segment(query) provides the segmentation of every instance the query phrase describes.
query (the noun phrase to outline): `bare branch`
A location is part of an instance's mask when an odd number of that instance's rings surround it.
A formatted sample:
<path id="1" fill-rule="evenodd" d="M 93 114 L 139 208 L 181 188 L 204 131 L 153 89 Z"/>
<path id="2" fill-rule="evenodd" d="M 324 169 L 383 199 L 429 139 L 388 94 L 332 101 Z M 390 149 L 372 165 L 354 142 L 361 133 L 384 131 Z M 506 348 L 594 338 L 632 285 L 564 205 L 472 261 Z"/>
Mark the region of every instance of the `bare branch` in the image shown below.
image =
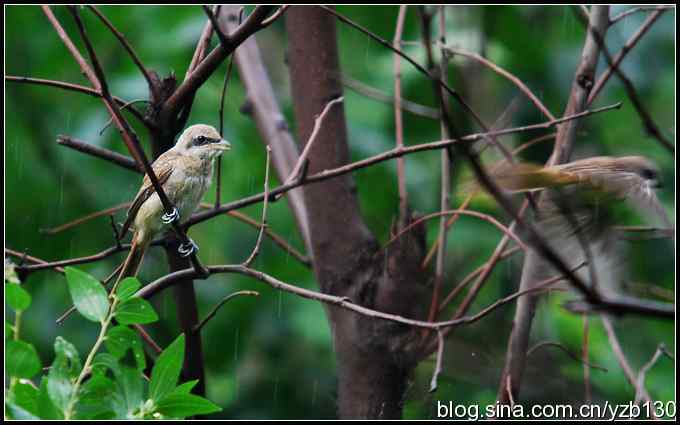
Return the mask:
<path id="1" fill-rule="evenodd" d="M 315 119 L 313 129 L 297 162 L 284 184 L 289 184 L 299 177 L 310 150 L 315 141 L 322 126 L 325 118 L 333 105 L 341 103 L 345 100 L 342 96 L 328 102 L 320 113 Z"/>
<path id="2" fill-rule="evenodd" d="M 394 87 L 394 105 L 395 125 L 396 149 L 404 147 L 403 136 L 402 97 L 401 82 L 401 58 L 396 53 L 393 57 Z M 408 194 L 406 185 L 405 164 L 404 158 L 397 158 L 397 173 L 399 200 L 399 212 L 398 229 L 401 229 L 408 219 Z M 400 5 L 393 42 L 394 48 L 399 48 L 402 38 L 404 23 L 408 6 L 406 5 Z"/>
<path id="3" fill-rule="evenodd" d="M 353 79 L 345 75 L 341 75 L 340 78 L 343 85 L 353 91 L 357 93 L 380 102 L 388 104 L 394 104 L 394 96 L 385 93 L 358 80 Z M 419 116 L 436 120 L 439 120 L 439 113 L 437 109 L 408 100 L 401 97 L 400 107 L 404 111 Z"/>
<path id="4" fill-rule="evenodd" d="M 116 212 L 130 207 L 131 202 L 125 202 L 109 208 L 99 211 L 91 213 L 61 225 L 54 227 L 45 229 L 41 229 L 41 232 L 47 234 L 52 235 L 66 230 L 96 218 L 103 216 L 111 215 Z"/>
<path id="5" fill-rule="evenodd" d="M 675 7 L 671 5 L 663 5 L 659 6 L 646 6 L 634 7 L 622 12 L 615 16 L 610 19 L 610 26 L 615 24 L 621 20 L 633 14 L 640 12 L 652 12 L 656 13 L 674 9 Z"/>
<path id="6" fill-rule="evenodd" d="M 269 179 L 270 157 L 271 149 L 267 144 L 266 149 L 266 161 L 265 170 L 264 193 L 264 199 L 262 211 L 262 220 L 259 233 L 254 247 L 250 255 L 243 264 L 244 267 L 248 268 L 257 256 L 261 245 L 263 234 L 267 226 L 267 209 L 269 198 Z"/>
<path id="7" fill-rule="evenodd" d="M 496 227 L 513 240 L 524 250 L 529 249 L 526 245 L 512 230 L 501 223 L 496 219 L 490 215 L 471 210 L 464 210 L 459 209 L 455 210 L 445 210 L 423 216 L 413 222 L 395 235 L 385 244 L 384 249 L 397 239 L 402 235 L 421 223 L 433 218 L 451 215 L 455 214 L 475 217 L 488 222 Z"/>
<path id="8" fill-rule="evenodd" d="M 155 92 L 156 88 L 150 76 L 149 72 L 143 64 L 141 60 L 127 40 L 123 34 L 115 28 L 115 27 L 95 6 L 87 6 L 109 29 L 119 41 L 127 52 L 146 80 L 151 93 Z"/>
<path id="9" fill-rule="evenodd" d="M 391 321 L 415 327 L 436 330 L 473 323 L 479 320 L 499 307 L 512 301 L 528 293 L 544 290 L 547 285 L 552 284 L 565 278 L 559 276 L 550 281 L 546 281 L 542 286 L 519 292 L 498 300 L 474 315 L 453 320 L 438 322 L 430 322 L 412 319 L 371 309 L 354 303 L 346 297 L 340 297 L 310 290 L 283 282 L 263 272 L 239 265 L 217 265 L 208 267 L 210 274 L 235 273 L 252 277 L 278 290 L 295 294 L 304 298 L 320 301 L 332 305 L 372 318 Z M 158 279 L 139 290 L 136 295 L 144 298 L 148 298 L 173 285 L 182 279 L 191 279 L 197 277 L 196 270 L 189 268 L 171 273 Z"/>
<path id="10" fill-rule="evenodd" d="M 437 330 L 437 351 L 435 368 L 431 380 L 429 392 L 432 393 L 436 391 L 438 386 L 437 381 L 438 377 L 442 370 L 442 366 L 444 350 L 444 338 L 441 330 Z"/>
<path id="11" fill-rule="evenodd" d="M 221 307 L 232 299 L 241 296 L 259 296 L 259 293 L 255 291 L 244 290 L 235 292 L 223 298 L 206 316 L 200 323 L 195 326 L 194 332 L 199 333 L 203 327 L 216 315 L 218 311 Z"/>
<path id="12" fill-rule="evenodd" d="M 606 372 L 609 370 L 602 366 L 586 362 L 577 355 L 573 353 L 566 347 L 562 344 L 558 342 L 549 341 L 545 341 L 536 344 L 527 351 L 527 357 L 531 355 L 540 349 L 546 347 L 553 347 L 558 348 L 566 354 L 571 358 L 576 361 L 584 364 L 591 368 L 592 368 Z"/>
<path id="13" fill-rule="evenodd" d="M 551 120 L 555 119 L 555 117 L 548 109 L 528 87 L 523 81 L 511 73 L 494 63 L 478 54 L 458 48 L 449 47 L 444 45 L 442 48 L 451 53 L 466 57 L 474 60 L 482 64 L 498 74 L 504 77 L 514 84 L 518 89 L 528 97 L 531 101 L 541 112 L 547 118 Z"/>
<path id="14" fill-rule="evenodd" d="M 666 350 L 665 344 L 661 343 L 657 348 L 653 356 L 640 370 L 637 380 L 635 402 L 637 403 L 644 398 L 644 386 L 645 378 L 647 373 L 654 365 L 657 362 L 661 355 L 664 355 L 673 361 L 673 356 Z"/>
<path id="15" fill-rule="evenodd" d="M 608 316 L 603 314 L 601 317 L 602 323 L 607 333 L 610 344 L 615 355 L 626 377 L 630 383 L 636 390 L 636 399 L 641 399 L 647 402 L 651 402 L 651 397 L 643 386 L 638 386 L 638 381 L 622 349 L 612 323 Z M 649 411 L 654 416 L 653 408 Z"/>
<path id="16" fill-rule="evenodd" d="M 614 65 L 614 60 L 608 50 L 604 41 L 603 34 L 600 30 L 590 27 L 587 23 L 584 23 L 588 31 L 588 33 L 598 46 L 601 52 L 609 65 L 611 70 L 617 75 L 623 84 L 628 96 L 641 119 L 644 127 L 648 133 L 664 146 L 671 154 L 675 155 L 675 147 L 671 141 L 666 137 L 658 126 L 657 126 L 647 108 L 643 105 L 639 95 L 632 82 L 619 67 Z M 655 13 L 660 13 L 663 11 L 659 11 Z"/>
<path id="17" fill-rule="evenodd" d="M 602 74 L 593 87 L 588 98 L 588 105 L 592 104 L 594 100 L 600 92 L 613 73 L 613 69 L 618 67 L 625 57 L 635 46 L 641 39 L 644 34 L 649 30 L 654 23 L 662 14 L 664 10 L 657 10 L 648 17 L 640 27 L 623 46 L 618 54 L 612 61 L 608 69 Z"/>
<path id="18" fill-rule="evenodd" d="M 206 56 L 204 60 L 197 64 L 195 69 L 191 73 L 164 104 L 164 114 L 168 116 L 175 116 L 186 102 L 201 86 L 213 73 L 224 59 L 230 54 L 244 41 L 250 36 L 262 28 L 262 22 L 273 8 L 272 6 L 257 6 L 244 22 L 233 33 L 229 35 L 229 44 L 227 45 L 221 43 Z"/>
<path id="19" fill-rule="evenodd" d="M 61 145 L 69 147 L 86 154 L 100 158 L 132 171 L 140 172 L 140 166 L 132 158 L 104 148 L 99 147 L 71 137 L 62 135 L 57 136 L 57 143 Z"/>
<path id="20" fill-rule="evenodd" d="M 442 301 L 439 307 L 440 312 L 444 310 L 447 306 L 467 285 L 470 282 L 476 277 L 485 272 L 490 268 L 492 258 L 485 263 L 463 278 L 454 288 Z M 505 250 L 500 254 L 498 259 L 499 261 L 508 257 L 520 251 L 522 249 L 518 246 L 513 247 Z M 503 238 L 507 238 L 506 234 Z"/>

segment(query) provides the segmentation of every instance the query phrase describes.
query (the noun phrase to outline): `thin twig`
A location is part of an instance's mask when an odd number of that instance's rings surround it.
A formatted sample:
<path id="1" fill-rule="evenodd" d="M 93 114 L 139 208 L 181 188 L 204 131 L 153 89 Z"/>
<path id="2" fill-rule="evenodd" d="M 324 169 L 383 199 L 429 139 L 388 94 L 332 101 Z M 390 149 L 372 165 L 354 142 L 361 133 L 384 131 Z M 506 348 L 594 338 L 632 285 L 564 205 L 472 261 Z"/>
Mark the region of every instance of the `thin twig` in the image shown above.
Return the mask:
<path id="1" fill-rule="evenodd" d="M 76 219 L 55 227 L 41 230 L 41 232 L 48 234 L 55 234 L 69 229 L 99 217 L 110 215 L 118 211 L 128 208 L 132 202 L 127 202 L 80 217 Z M 274 243 L 280 247 L 287 253 L 291 255 L 303 265 L 308 268 L 311 267 L 311 260 L 288 243 L 279 235 L 275 233 L 267 226 L 265 229 L 265 233 Z M 257 229 L 261 229 L 261 223 L 246 215 L 238 211 L 229 211 L 226 214 Z M 211 209 L 214 207 L 207 203 L 201 203 L 200 207 L 204 209 Z M 120 235 L 122 239 L 125 236 Z"/>
<path id="2" fill-rule="evenodd" d="M 658 346 L 653 356 L 640 370 L 637 379 L 635 402 L 637 404 L 643 398 L 643 394 L 639 391 L 644 390 L 644 385 L 647 372 L 651 369 L 658 360 L 662 354 L 664 355 L 673 361 L 673 356 L 666 350 L 665 344 L 661 343 Z"/>
<path id="3" fill-rule="evenodd" d="M 264 232 L 267 226 L 267 208 L 269 200 L 269 177 L 270 159 L 271 149 L 267 144 L 266 149 L 266 160 L 265 171 L 264 192 L 265 196 L 262 211 L 262 219 L 258 236 L 254 247 L 250 255 L 242 265 L 246 268 L 250 266 L 257 256 L 259 252 Z"/>
<path id="4" fill-rule="evenodd" d="M 671 10 L 675 8 L 675 6 L 667 5 L 663 5 L 659 6 L 645 6 L 635 7 L 624 11 L 615 16 L 610 19 L 610 26 L 627 17 L 632 14 L 640 12 L 663 12 L 667 10 Z"/>
<path id="5" fill-rule="evenodd" d="M 340 78 L 343 85 L 356 93 L 377 101 L 388 104 L 394 104 L 394 95 L 387 94 L 358 80 L 353 79 L 345 75 L 341 75 Z M 403 111 L 411 113 L 411 114 L 435 120 L 439 120 L 439 112 L 437 109 L 408 100 L 401 97 L 400 107 Z"/>
<path id="6" fill-rule="evenodd" d="M 587 403 L 592 403 L 592 388 L 590 380 L 589 348 L 589 315 L 582 315 L 583 325 L 583 337 L 582 352 L 583 374 L 584 385 L 585 401 Z"/>
<path id="7" fill-rule="evenodd" d="M 130 170 L 140 172 L 140 167 L 132 158 L 104 148 L 99 147 L 71 137 L 62 135 L 57 136 L 57 143 L 87 154 L 103 159 L 122 167 Z"/>
<path id="8" fill-rule="evenodd" d="M 654 23 L 662 14 L 664 10 L 660 10 L 650 14 L 640 27 L 623 46 L 620 51 L 614 59 L 608 69 L 602 74 L 593 87 L 589 95 L 588 102 L 589 106 L 594 100 L 600 92 L 613 73 L 613 68 L 618 67 L 625 57 L 635 46 L 642 38 L 642 37 L 651 27 Z"/>
<path id="9" fill-rule="evenodd" d="M 120 106 L 121 111 L 122 111 L 133 105 L 137 103 L 150 103 L 150 101 L 146 99 L 136 99 L 128 102 Z M 112 124 L 113 120 L 114 119 L 110 118 L 109 119 L 102 128 L 99 132 L 100 137 L 111 124 Z"/>
<path id="10" fill-rule="evenodd" d="M 394 85 L 394 106 L 396 147 L 400 148 L 404 146 L 403 135 L 403 129 L 401 75 L 401 59 L 399 55 L 394 54 L 393 59 Z M 405 165 L 405 159 L 402 157 L 397 159 L 397 173 L 399 200 L 399 212 L 398 229 L 401 230 L 403 224 L 407 223 L 408 217 L 408 196 L 406 184 Z M 399 8 L 393 44 L 394 48 L 399 48 L 403 33 L 404 23 L 408 6 L 402 4 Z"/>
<path id="11" fill-rule="evenodd" d="M 5 75 L 5 81 L 24 83 L 39 85 L 43 85 L 81 93 L 94 97 L 100 98 L 101 96 L 98 90 L 77 84 L 61 81 L 36 78 L 20 76 Z M 149 121 L 137 110 L 133 108 L 127 108 L 139 121 L 147 127 L 151 126 L 150 125 Z M 130 103 L 116 96 L 112 96 L 112 99 L 120 106 Z"/>
<path id="12" fill-rule="evenodd" d="M 234 32 L 229 35 L 229 44 L 225 46 L 222 42 L 216 47 L 201 61 L 196 66 L 191 73 L 165 102 L 163 112 L 168 116 L 173 116 L 177 113 L 205 82 L 213 73 L 225 58 L 235 50 L 243 41 L 256 32 L 264 28 L 261 23 L 269 14 L 273 7 L 271 6 L 256 6 L 252 12 L 238 28 Z"/>
<path id="13" fill-rule="evenodd" d="M 458 209 L 454 210 L 449 210 L 441 211 L 423 216 L 419 218 L 411 223 L 401 231 L 396 234 L 385 244 L 385 248 L 400 237 L 402 235 L 421 223 L 433 218 L 457 214 L 475 217 L 487 222 L 495 226 L 514 241 L 524 250 L 528 249 L 527 245 L 509 228 L 490 215 L 471 210 L 463 210 Z"/>
<path id="14" fill-rule="evenodd" d="M 444 310 L 453 299 L 475 278 L 489 268 L 490 260 L 489 260 L 463 278 L 454 288 L 442 301 L 439 307 L 440 312 Z M 514 246 L 516 247 L 509 248 L 501 253 L 499 260 L 507 258 L 521 250 L 520 246 Z"/>
<path id="15" fill-rule="evenodd" d="M 442 367 L 444 350 L 444 338 L 441 330 L 437 329 L 437 352 L 435 368 L 431 380 L 429 392 L 432 393 L 436 391 L 438 386 L 437 380 L 439 375 L 442 371 Z"/>
<path id="16" fill-rule="evenodd" d="M 221 92 L 219 114 L 219 133 L 222 138 L 224 138 L 224 108 L 228 82 L 230 82 L 233 65 L 233 55 L 231 55 L 228 64 Z M 221 203 L 221 165 L 222 157 L 218 156 L 216 163 L 216 192 L 215 207 L 219 207 Z M 217 26 L 218 34 L 222 34 L 222 33 Z M 239 25 L 241 22 L 239 17 L 239 19 Z"/>
<path id="17" fill-rule="evenodd" d="M 235 292 L 223 298 L 206 316 L 200 323 L 195 326 L 194 332 L 198 333 L 217 313 L 220 308 L 230 300 L 239 296 L 259 296 L 259 293 L 255 291 L 245 290 Z"/>
<path id="18" fill-rule="evenodd" d="M 601 317 L 602 323 L 607 333 L 611 347 L 625 375 L 629 382 L 635 389 L 637 398 L 651 403 L 651 398 L 645 388 L 638 385 L 638 381 L 622 349 L 610 318 L 606 315 L 602 313 Z M 655 417 L 653 409 L 650 409 L 650 413 Z"/>
<path id="19" fill-rule="evenodd" d="M 278 9 L 267 18 L 262 21 L 261 25 L 264 26 L 268 26 L 282 16 L 290 6 L 291 5 L 281 5 Z"/>
<path id="20" fill-rule="evenodd" d="M 447 219 L 445 215 L 441 215 L 439 221 L 438 235 L 437 240 L 438 244 L 437 255 L 435 263 L 434 283 L 428 315 L 428 321 L 434 321 L 437 315 L 441 288 L 443 283 L 446 254 L 447 228 L 446 223 Z M 451 187 L 451 177 L 452 159 L 449 151 L 443 149 L 440 153 L 440 165 L 441 169 L 440 182 L 440 212 L 444 212 L 449 208 Z M 439 6 L 439 40 L 442 45 L 446 44 L 445 13 L 444 6 Z M 439 66 L 440 69 L 439 74 L 444 80 L 448 80 L 448 63 L 447 56 L 443 49 Z M 440 126 L 440 131 L 443 139 L 452 137 L 444 121 L 444 114 L 440 112 L 441 119 Z M 449 99 L 446 93 L 442 92 L 442 97 L 444 102 L 448 103 Z"/>
<path id="21" fill-rule="evenodd" d="M 512 82 L 518 89 L 528 97 L 531 101 L 541 112 L 546 118 L 553 120 L 555 117 L 522 80 L 503 68 L 478 54 L 461 49 L 447 46 L 444 44 L 442 48 L 451 53 L 472 59 L 478 62 Z"/>
<path id="22" fill-rule="evenodd" d="M 391 50 L 412 64 L 417 70 L 425 75 L 451 96 L 468 112 L 484 131 L 488 131 L 488 127 L 473 109 L 467 103 L 458 92 L 453 89 L 444 81 L 433 74 L 408 55 L 399 49 L 394 47 L 388 42 L 367 29 L 339 13 L 332 8 L 325 6 L 319 6 L 327 12 L 333 15 L 342 22 L 347 24 L 365 34 L 375 41 Z M 492 140 L 496 144 L 494 135 L 491 135 Z M 498 144 L 496 145 L 503 151 L 502 145 Z M 426 42 L 426 48 L 430 44 Z"/>
<path id="23" fill-rule="evenodd" d="M 127 52 L 146 80 L 151 93 L 155 92 L 156 88 L 150 76 L 149 72 L 143 64 L 141 60 L 127 40 L 123 34 L 115 28 L 115 26 L 94 6 L 89 5 L 88 7 L 109 29 L 119 41 Z"/>
<path id="24" fill-rule="evenodd" d="M 302 152 L 299 157 L 297 162 L 284 184 L 290 184 L 296 179 L 300 177 L 303 166 L 307 159 L 308 154 L 318 135 L 322 127 L 324 121 L 330 110 L 333 105 L 342 103 L 345 97 L 341 96 L 330 101 L 326 104 L 321 112 L 315 119 L 313 128 Z"/>
<path id="25" fill-rule="evenodd" d="M 371 309 L 354 303 L 348 297 L 341 297 L 306 289 L 302 287 L 286 283 L 260 271 L 240 265 L 217 265 L 208 267 L 210 274 L 235 273 L 252 277 L 276 289 L 295 294 L 304 298 L 320 301 L 332 305 L 372 318 L 382 319 L 415 327 L 436 330 L 473 323 L 481 319 L 499 307 L 529 293 L 544 290 L 547 285 L 566 278 L 562 276 L 555 277 L 553 281 L 547 281 L 538 287 L 519 292 L 498 300 L 474 315 L 453 320 L 438 322 L 430 322 L 408 318 Z M 148 298 L 184 279 L 190 279 L 196 277 L 196 271 L 191 268 L 173 272 L 158 279 L 139 290 L 136 295 L 144 298 Z"/>
<path id="26" fill-rule="evenodd" d="M 671 154 L 675 155 L 675 147 L 671 141 L 664 135 L 661 129 L 657 126 L 648 110 L 643 104 L 637 91 L 631 80 L 627 76 L 620 68 L 614 64 L 614 60 L 609 52 L 604 40 L 603 35 L 597 30 L 589 26 L 587 22 L 580 21 L 585 25 L 588 32 L 593 35 L 593 38 L 598 45 L 602 54 L 612 70 L 620 79 L 627 93 L 628 97 L 635 108 L 648 134 L 654 138 L 666 148 Z"/>
<path id="27" fill-rule="evenodd" d="M 573 353 L 566 347 L 562 344 L 558 342 L 550 341 L 545 341 L 536 344 L 527 351 L 527 357 L 534 353 L 540 349 L 546 347 L 554 347 L 558 348 L 574 360 L 587 366 L 605 372 L 609 370 L 602 366 L 590 363 L 582 359 L 577 355 Z"/>

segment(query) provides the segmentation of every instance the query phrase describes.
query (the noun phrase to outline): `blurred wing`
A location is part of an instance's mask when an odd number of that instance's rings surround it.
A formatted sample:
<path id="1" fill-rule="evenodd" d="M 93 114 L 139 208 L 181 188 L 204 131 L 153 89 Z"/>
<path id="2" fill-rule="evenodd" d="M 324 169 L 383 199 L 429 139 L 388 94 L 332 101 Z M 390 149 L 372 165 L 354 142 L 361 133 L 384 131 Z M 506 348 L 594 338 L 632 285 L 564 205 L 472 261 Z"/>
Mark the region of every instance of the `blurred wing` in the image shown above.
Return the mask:
<path id="1" fill-rule="evenodd" d="M 659 218 L 664 226 L 668 229 L 672 228 L 673 226 L 664 208 L 652 187 L 650 187 L 649 183 L 641 178 L 636 176 L 637 182 L 633 183 L 633 178 L 628 179 L 630 184 L 624 193 L 627 201 L 637 210 L 643 215 L 650 219 Z"/>
<path id="2" fill-rule="evenodd" d="M 155 190 L 147 174 L 144 177 L 142 186 L 138 192 L 127 213 L 127 218 L 121 230 L 120 235 L 121 239 L 125 235 L 135 218 L 140 207 L 155 191 Z M 167 161 L 156 161 L 152 166 L 153 170 L 157 177 L 159 184 L 163 185 L 169 178 L 172 173 L 173 169 L 171 162 L 166 160 Z"/>

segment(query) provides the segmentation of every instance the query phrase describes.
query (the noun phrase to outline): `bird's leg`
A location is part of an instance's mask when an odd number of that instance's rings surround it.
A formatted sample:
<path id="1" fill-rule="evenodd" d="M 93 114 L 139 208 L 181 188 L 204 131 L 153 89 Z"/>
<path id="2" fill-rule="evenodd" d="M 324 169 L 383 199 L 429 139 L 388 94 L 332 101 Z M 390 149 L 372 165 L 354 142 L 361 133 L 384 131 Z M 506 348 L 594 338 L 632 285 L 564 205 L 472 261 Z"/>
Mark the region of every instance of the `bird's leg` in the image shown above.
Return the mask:
<path id="1" fill-rule="evenodd" d="M 175 207 L 173 207 L 173 211 L 169 214 L 165 212 L 161 218 L 161 221 L 165 224 L 169 224 L 175 221 L 179 220 L 180 217 L 178 209 Z"/>
<path id="2" fill-rule="evenodd" d="M 178 253 L 183 257 L 187 257 L 191 255 L 193 253 L 198 251 L 199 249 L 198 245 L 190 238 L 188 238 L 188 242 L 186 243 L 182 243 L 178 248 Z"/>

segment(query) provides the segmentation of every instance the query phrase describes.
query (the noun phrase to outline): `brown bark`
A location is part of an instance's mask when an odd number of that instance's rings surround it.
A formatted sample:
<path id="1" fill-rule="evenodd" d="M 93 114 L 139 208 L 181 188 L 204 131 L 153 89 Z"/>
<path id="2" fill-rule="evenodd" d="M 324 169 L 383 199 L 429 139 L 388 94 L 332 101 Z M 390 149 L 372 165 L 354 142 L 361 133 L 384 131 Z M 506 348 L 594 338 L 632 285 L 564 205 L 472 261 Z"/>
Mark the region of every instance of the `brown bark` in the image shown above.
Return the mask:
<path id="1" fill-rule="evenodd" d="M 424 233 L 422 227 L 404 236 L 386 252 L 382 252 L 376 240 L 364 223 L 359 207 L 354 180 L 350 174 L 304 187 L 304 197 L 307 209 L 315 273 L 322 290 L 327 293 L 350 298 L 353 302 L 382 311 L 417 318 L 423 317 L 420 299 L 423 278 L 419 268 L 424 249 Z M 338 413 L 341 418 L 400 418 L 406 380 L 415 363 L 419 332 L 397 324 L 368 318 L 330 306 L 327 311 L 331 326 L 338 370 Z M 298 139 L 305 142 L 313 129 L 315 117 L 329 101 L 342 95 L 342 87 L 336 76 L 340 74 L 334 18 L 319 7 L 291 7 L 286 16 L 286 25 L 289 38 L 288 54 Z M 349 154 L 344 109 L 341 105 L 331 109 L 309 154 L 309 174 L 349 163 Z"/>

